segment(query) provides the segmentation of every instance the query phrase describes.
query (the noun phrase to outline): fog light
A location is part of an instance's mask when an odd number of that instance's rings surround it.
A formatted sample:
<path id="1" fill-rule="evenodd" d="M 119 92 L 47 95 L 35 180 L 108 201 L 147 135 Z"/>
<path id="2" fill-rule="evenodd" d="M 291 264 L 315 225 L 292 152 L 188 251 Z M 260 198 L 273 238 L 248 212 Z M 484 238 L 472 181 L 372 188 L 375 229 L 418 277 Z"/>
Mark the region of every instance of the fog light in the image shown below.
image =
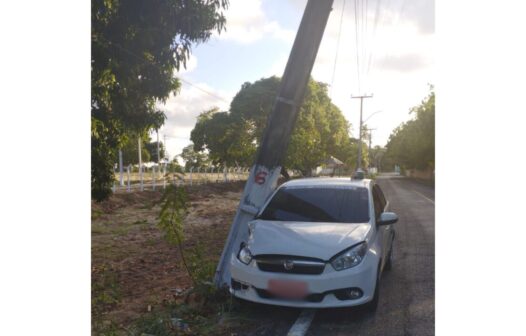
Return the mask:
<path id="1" fill-rule="evenodd" d="M 334 292 L 334 295 L 340 300 L 355 300 L 360 298 L 363 296 L 363 292 L 360 288 L 354 287 L 350 288 L 340 289 Z"/>
<path id="2" fill-rule="evenodd" d="M 238 281 L 234 279 L 231 279 L 231 288 L 234 290 L 245 290 L 249 289 L 249 285 L 245 283 Z"/>
<path id="3" fill-rule="evenodd" d="M 361 290 L 357 288 L 352 288 L 348 290 L 347 291 L 348 298 L 352 300 L 360 298 L 363 294 Z"/>

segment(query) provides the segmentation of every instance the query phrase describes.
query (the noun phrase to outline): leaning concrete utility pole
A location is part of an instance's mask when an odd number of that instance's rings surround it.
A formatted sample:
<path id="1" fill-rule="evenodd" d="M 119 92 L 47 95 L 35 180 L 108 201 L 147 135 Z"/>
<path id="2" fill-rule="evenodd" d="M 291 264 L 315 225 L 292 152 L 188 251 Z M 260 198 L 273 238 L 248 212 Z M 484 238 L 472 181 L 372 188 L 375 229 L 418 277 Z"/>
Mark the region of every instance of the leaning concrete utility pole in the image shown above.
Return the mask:
<path id="1" fill-rule="evenodd" d="M 373 97 L 372 93 L 370 96 L 365 95 L 359 96 L 351 96 L 351 98 L 359 98 L 360 100 L 360 114 L 359 133 L 358 154 L 358 158 L 357 169 L 361 169 L 361 164 L 362 158 L 361 160 L 362 154 L 362 125 L 363 121 L 362 120 L 363 100 L 365 98 L 371 98 Z"/>
<path id="2" fill-rule="evenodd" d="M 268 196 L 275 190 L 292 131 L 304 96 L 311 72 L 332 6 L 333 0 L 322 1 L 316 0 L 309 0 L 307 4 L 283 75 L 278 93 L 264 133 L 263 138 L 242 195 L 241 200 L 216 271 L 215 282 L 216 287 L 230 286 L 231 277 L 229 265 L 231 255 L 237 253 L 241 243 L 246 242 L 248 235 L 248 222 L 253 219 Z"/>

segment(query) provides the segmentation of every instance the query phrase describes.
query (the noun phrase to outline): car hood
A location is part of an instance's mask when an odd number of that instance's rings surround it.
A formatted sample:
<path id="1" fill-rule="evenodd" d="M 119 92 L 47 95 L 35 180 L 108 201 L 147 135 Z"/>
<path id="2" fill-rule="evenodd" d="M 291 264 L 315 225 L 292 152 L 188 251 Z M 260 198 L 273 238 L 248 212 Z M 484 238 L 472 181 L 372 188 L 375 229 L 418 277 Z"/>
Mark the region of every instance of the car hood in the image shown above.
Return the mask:
<path id="1" fill-rule="evenodd" d="M 365 240 L 368 233 L 371 227 L 369 223 L 352 224 L 348 223 L 292 222 L 255 220 L 249 224 L 252 234 L 250 235 L 248 245 L 253 255 L 270 254 L 278 254 L 311 257 L 328 260 L 336 254 L 353 245 Z"/>

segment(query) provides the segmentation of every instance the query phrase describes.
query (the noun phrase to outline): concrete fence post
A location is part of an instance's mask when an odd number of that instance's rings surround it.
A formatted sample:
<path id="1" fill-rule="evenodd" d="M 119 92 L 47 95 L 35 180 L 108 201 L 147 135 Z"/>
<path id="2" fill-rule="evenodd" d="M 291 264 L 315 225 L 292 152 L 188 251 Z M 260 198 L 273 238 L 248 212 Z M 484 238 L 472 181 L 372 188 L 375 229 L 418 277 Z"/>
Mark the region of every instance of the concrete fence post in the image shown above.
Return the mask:
<path id="1" fill-rule="evenodd" d="M 166 162 L 163 166 L 163 189 L 166 189 L 166 172 L 167 164 Z"/>
<path id="2" fill-rule="evenodd" d="M 141 164 L 139 165 L 139 169 L 140 185 L 140 191 L 143 191 L 144 190 L 143 179 L 143 169 Z"/>
<path id="3" fill-rule="evenodd" d="M 128 165 L 127 168 L 127 191 L 130 192 L 131 192 L 131 188 L 130 175 L 131 165 Z"/>
<path id="4" fill-rule="evenodd" d="M 156 189 L 156 166 L 152 166 L 152 177 L 153 191 L 157 190 Z"/>

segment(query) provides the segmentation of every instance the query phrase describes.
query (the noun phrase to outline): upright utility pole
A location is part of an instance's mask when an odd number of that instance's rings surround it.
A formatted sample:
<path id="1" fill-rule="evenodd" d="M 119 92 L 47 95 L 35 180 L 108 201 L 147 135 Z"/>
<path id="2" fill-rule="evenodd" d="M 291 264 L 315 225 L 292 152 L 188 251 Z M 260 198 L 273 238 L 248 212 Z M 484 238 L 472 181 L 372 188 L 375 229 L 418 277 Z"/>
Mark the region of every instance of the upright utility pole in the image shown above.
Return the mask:
<path id="1" fill-rule="evenodd" d="M 282 162 L 286 153 L 290 138 L 305 92 L 310 75 L 334 0 L 321 1 L 317 0 L 309 0 L 307 4 L 283 75 L 278 93 L 264 133 L 263 139 L 259 148 L 255 163 L 252 168 L 243 192 L 239 206 L 216 271 L 215 282 L 216 286 L 221 287 L 225 285 L 230 286 L 231 277 L 229 263 L 232 254 L 236 254 L 242 242 L 246 242 L 248 237 L 248 222 L 253 219 L 268 196 L 277 187 L 277 180 L 280 174 Z"/>
<path id="2" fill-rule="evenodd" d="M 372 93 L 370 96 L 365 95 L 359 96 L 351 96 L 352 99 L 359 98 L 360 100 L 360 113 L 359 134 L 358 154 L 358 158 L 357 169 L 361 169 L 361 164 L 362 158 L 361 160 L 362 154 L 362 126 L 363 120 L 362 122 L 363 104 L 363 99 L 366 98 L 371 98 L 373 97 Z"/>
<path id="3" fill-rule="evenodd" d="M 368 128 L 367 131 L 369 132 L 368 139 L 368 147 L 369 163 L 371 160 L 371 152 L 372 136 L 372 131 L 377 130 L 374 128 L 375 129 Z"/>

